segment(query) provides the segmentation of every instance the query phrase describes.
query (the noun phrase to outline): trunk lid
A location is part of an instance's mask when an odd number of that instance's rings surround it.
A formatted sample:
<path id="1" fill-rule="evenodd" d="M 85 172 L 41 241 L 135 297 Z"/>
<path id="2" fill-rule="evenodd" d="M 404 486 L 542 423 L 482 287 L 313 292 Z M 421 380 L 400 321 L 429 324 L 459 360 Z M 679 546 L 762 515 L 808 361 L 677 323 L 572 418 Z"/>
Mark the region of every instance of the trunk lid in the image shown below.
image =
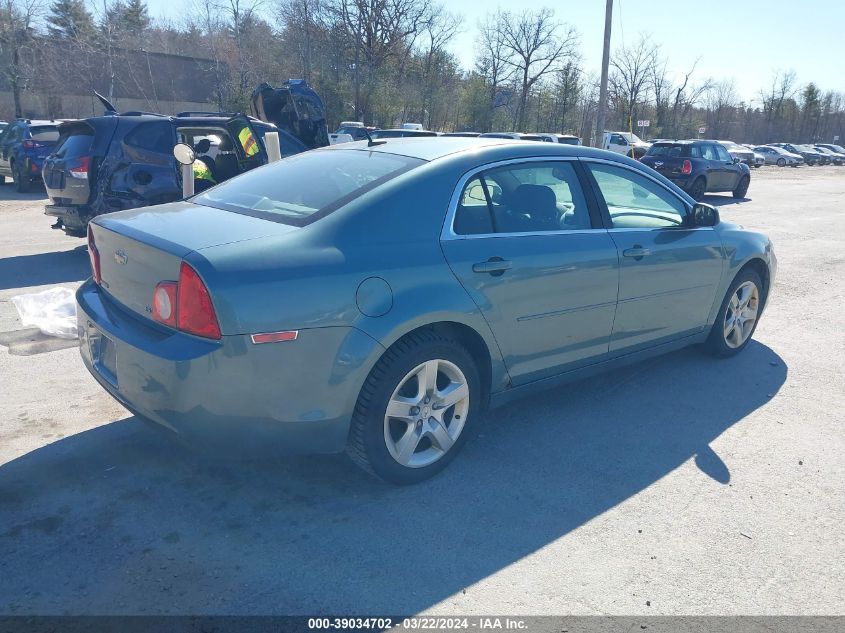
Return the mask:
<path id="1" fill-rule="evenodd" d="M 128 309 L 147 318 L 151 318 L 152 299 L 156 284 L 162 281 L 178 281 L 181 260 L 190 252 L 223 244 L 279 235 L 299 230 L 292 226 L 186 202 L 178 202 L 99 216 L 89 224 L 100 259 L 101 284 L 108 294 Z M 209 288 L 213 298 L 214 289 Z"/>

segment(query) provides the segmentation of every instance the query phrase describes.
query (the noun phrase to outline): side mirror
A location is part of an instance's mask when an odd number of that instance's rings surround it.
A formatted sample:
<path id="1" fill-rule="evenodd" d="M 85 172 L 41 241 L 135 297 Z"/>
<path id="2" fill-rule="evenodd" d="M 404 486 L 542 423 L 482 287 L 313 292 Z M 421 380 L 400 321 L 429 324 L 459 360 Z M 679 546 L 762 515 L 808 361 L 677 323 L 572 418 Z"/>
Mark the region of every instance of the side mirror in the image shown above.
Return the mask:
<path id="1" fill-rule="evenodd" d="M 741 159 L 738 157 L 733 157 L 733 159 L 732 159 L 734 164 L 737 164 L 741 162 Z"/>
<path id="2" fill-rule="evenodd" d="M 195 160 L 195 154 L 193 148 L 183 142 L 178 144 L 173 147 L 173 154 L 178 163 L 184 165 L 191 165 Z"/>
<path id="3" fill-rule="evenodd" d="M 693 222 L 695 227 L 712 227 L 718 224 L 720 220 L 718 209 L 710 205 L 702 203 L 696 203 L 693 208 Z"/>

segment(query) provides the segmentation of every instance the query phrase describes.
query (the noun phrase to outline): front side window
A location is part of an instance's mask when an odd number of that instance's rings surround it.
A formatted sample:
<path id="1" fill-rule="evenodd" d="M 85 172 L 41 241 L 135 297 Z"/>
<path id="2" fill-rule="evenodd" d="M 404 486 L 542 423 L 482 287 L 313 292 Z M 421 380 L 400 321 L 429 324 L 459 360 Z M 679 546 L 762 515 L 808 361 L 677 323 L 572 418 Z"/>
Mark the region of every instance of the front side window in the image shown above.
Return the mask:
<path id="1" fill-rule="evenodd" d="M 532 233 L 590 229 L 591 225 L 588 208 L 574 168 L 569 162 L 530 162 L 487 170 L 467 181 L 455 212 L 454 233 L 461 235 L 499 233 Z"/>
<path id="2" fill-rule="evenodd" d="M 724 147 L 720 146 L 716 146 L 716 150 L 718 155 L 719 160 L 727 162 L 732 162 L 732 158 Z"/>
<path id="3" fill-rule="evenodd" d="M 191 199 L 194 203 L 298 226 L 303 226 L 335 210 L 376 187 L 425 162 L 419 159 L 385 153 L 356 150 L 316 150 L 295 155 L 259 169 L 252 170 L 225 182 Z"/>
<path id="4" fill-rule="evenodd" d="M 638 228 L 645 229 L 676 228 L 684 225 L 687 212 L 686 207 L 681 200 L 650 179 L 631 170 L 610 165 L 588 163 L 608 210 L 613 228 Z"/>

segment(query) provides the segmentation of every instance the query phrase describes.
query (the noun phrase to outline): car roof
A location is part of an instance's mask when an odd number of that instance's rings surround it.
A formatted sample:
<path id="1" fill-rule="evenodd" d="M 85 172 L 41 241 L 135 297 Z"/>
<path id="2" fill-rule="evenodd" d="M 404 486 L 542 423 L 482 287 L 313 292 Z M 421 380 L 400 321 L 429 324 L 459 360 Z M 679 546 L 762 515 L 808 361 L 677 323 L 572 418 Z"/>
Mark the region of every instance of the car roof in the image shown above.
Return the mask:
<path id="1" fill-rule="evenodd" d="M 26 120 L 19 121 L 31 126 L 57 126 L 66 120 L 53 120 L 30 119 Z"/>
<path id="2" fill-rule="evenodd" d="M 361 141 L 325 147 L 316 151 L 333 151 L 364 150 L 381 153 L 393 154 L 430 161 L 461 153 L 473 152 L 483 148 L 493 148 L 498 147 L 509 150 L 507 153 L 514 158 L 538 156 L 586 156 L 606 159 L 610 157 L 616 158 L 621 155 L 603 150 L 581 146 L 535 141 L 528 141 L 487 137 L 440 137 L 395 138 L 368 148 L 368 141 Z"/>

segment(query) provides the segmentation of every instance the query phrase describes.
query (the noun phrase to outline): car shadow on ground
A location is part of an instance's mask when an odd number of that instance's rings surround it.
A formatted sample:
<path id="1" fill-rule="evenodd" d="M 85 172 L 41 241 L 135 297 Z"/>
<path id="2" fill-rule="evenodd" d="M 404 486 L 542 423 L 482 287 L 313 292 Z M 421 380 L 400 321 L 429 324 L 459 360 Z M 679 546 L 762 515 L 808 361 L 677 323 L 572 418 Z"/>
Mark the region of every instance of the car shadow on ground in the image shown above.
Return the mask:
<path id="1" fill-rule="evenodd" d="M 10 200 L 31 201 L 46 200 L 48 197 L 46 191 L 43 186 L 38 186 L 37 184 L 33 184 L 30 192 L 22 193 L 17 191 L 8 176 L 5 185 L 0 185 L 0 199 L 5 201 Z"/>
<path id="2" fill-rule="evenodd" d="M 86 245 L 83 240 L 79 240 L 80 245 L 68 250 L 0 258 L 0 290 L 57 284 L 81 281 L 90 276 L 90 264 Z"/>
<path id="3" fill-rule="evenodd" d="M 374 481 L 353 467 L 344 456 L 297 457 L 260 462 L 228 461 L 189 452 L 132 417 L 56 441 L 0 467 L 0 557 L 5 571 L 0 576 L 0 613 L 337 614 L 417 613 L 533 553 L 650 486 L 692 458 L 702 474 L 722 486 L 730 480 L 730 466 L 709 447 L 713 440 L 768 401 L 786 381 L 787 367 L 772 349 L 753 341 L 739 357 L 717 361 L 691 348 L 526 399 L 490 413 L 480 434 L 442 475 L 415 487 L 397 488 Z"/>
<path id="4" fill-rule="evenodd" d="M 752 199 L 747 197 L 738 199 L 728 195 L 705 195 L 701 201 L 716 207 L 739 205 L 752 201 Z"/>

